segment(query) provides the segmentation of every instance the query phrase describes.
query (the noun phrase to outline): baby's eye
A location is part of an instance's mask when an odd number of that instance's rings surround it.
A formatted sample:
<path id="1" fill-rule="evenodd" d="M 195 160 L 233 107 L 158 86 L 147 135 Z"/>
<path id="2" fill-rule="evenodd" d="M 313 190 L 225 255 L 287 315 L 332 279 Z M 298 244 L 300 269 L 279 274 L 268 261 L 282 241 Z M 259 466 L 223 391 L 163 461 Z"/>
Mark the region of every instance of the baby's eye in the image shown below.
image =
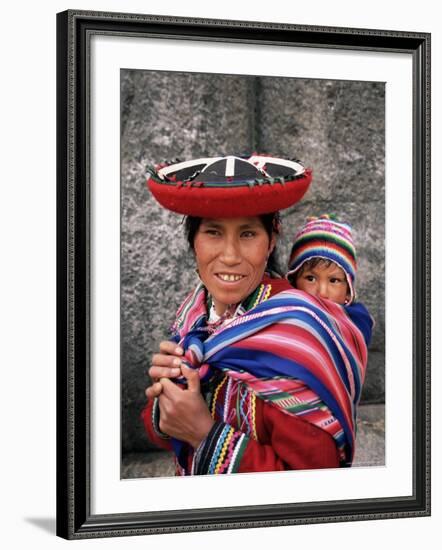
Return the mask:
<path id="1" fill-rule="evenodd" d="M 314 275 L 305 275 L 304 277 L 307 281 L 312 282 L 316 281 L 315 280 L 315 279 Z"/>
<path id="2" fill-rule="evenodd" d="M 331 277 L 333 278 L 330 278 L 330 282 L 333 284 L 338 284 L 343 282 L 343 280 L 335 277 Z"/>

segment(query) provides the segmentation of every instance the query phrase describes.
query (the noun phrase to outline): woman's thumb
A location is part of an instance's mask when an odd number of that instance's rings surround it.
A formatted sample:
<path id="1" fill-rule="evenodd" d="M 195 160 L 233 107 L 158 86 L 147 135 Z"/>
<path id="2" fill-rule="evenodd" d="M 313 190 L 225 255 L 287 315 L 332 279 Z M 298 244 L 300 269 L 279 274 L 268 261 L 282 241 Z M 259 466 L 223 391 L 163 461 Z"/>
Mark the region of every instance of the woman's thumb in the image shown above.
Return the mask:
<path id="1" fill-rule="evenodd" d="M 193 369 L 183 364 L 182 367 L 182 373 L 186 379 L 188 386 L 188 390 L 195 392 L 200 392 L 200 381 L 199 374 L 197 369 Z"/>

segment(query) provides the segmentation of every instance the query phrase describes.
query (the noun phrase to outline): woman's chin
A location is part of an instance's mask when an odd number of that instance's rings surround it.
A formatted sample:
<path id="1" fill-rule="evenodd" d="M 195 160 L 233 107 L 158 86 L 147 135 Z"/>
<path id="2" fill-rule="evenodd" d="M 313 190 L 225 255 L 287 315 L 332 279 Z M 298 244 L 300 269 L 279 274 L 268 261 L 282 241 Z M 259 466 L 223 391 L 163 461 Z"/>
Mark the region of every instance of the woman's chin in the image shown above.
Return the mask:
<path id="1" fill-rule="evenodd" d="M 221 309 L 233 304 L 237 304 L 243 301 L 259 284 L 259 280 L 257 280 L 255 285 L 255 280 L 252 281 L 249 276 L 244 276 L 238 280 L 223 280 L 216 274 L 211 277 L 210 284 L 205 284 L 214 301 L 220 306 L 216 309 Z"/>
<path id="2" fill-rule="evenodd" d="M 229 305 L 236 304 L 242 301 L 246 297 L 241 294 L 232 292 L 229 293 L 225 292 L 211 293 L 218 313 L 220 314 L 217 310 L 225 310 Z"/>
<path id="3" fill-rule="evenodd" d="M 212 297 L 217 305 L 218 304 L 220 308 L 225 308 L 230 305 L 239 303 L 245 299 L 248 295 L 248 290 L 237 286 L 236 288 L 226 288 L 223 284 L 224 288 L 220 288 L 218 287 L 211 292 Z"/>

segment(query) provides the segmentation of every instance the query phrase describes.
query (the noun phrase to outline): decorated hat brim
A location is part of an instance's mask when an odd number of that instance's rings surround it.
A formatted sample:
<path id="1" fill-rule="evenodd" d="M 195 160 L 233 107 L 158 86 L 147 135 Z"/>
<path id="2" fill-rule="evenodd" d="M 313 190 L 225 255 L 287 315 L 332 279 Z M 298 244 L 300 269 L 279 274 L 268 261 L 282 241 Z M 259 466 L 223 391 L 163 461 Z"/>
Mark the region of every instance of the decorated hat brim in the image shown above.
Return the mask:
<path id="1" fill-rule="evenodd" d="M 180 214 L 198 217 L 231 217 L 254 216 L 278 211 L 289 207 L 297 203 L 307 191 L 312 180 L 312 171 L 306 168 L 303 173 L 290 178 L 266 178 L 260 181 L 252 182 L 235 181 L 230 183 L 202 182 L 178 182 L 162 180 L 153 173 L 150 174 L 147 184 L 154 197 L 164 208 Z"/>

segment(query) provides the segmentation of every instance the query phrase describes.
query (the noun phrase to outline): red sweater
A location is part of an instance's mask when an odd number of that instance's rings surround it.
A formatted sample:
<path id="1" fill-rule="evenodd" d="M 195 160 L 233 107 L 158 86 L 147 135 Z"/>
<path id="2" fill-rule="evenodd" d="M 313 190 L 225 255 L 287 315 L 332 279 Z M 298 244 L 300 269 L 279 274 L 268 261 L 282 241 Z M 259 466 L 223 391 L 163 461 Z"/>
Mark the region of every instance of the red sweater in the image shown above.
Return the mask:
<path id="1" fill-rule="evenodd" d="M 296 416 L 288 414 L 256 397 L 243 382 L 236 381 L 219 372 L 202 390 L 215 424 L 205 439 L 196 450 L 189 446 L 185 447 L 184 462 L 182 466 L 176 461 L 177 475 L 230 473 L 237 472 L 252 472 L 339 467 L 339 458 L 335 441 L 328 433 Z M 149 401 L 141 414 L 147 434 L 151 442 L 164 449 L 172 450 L 170 439 L 159 431 L 159 411 L 157 399 Z M 271 279 L 272 295 L 291 287 L 285 279 Z"/>

